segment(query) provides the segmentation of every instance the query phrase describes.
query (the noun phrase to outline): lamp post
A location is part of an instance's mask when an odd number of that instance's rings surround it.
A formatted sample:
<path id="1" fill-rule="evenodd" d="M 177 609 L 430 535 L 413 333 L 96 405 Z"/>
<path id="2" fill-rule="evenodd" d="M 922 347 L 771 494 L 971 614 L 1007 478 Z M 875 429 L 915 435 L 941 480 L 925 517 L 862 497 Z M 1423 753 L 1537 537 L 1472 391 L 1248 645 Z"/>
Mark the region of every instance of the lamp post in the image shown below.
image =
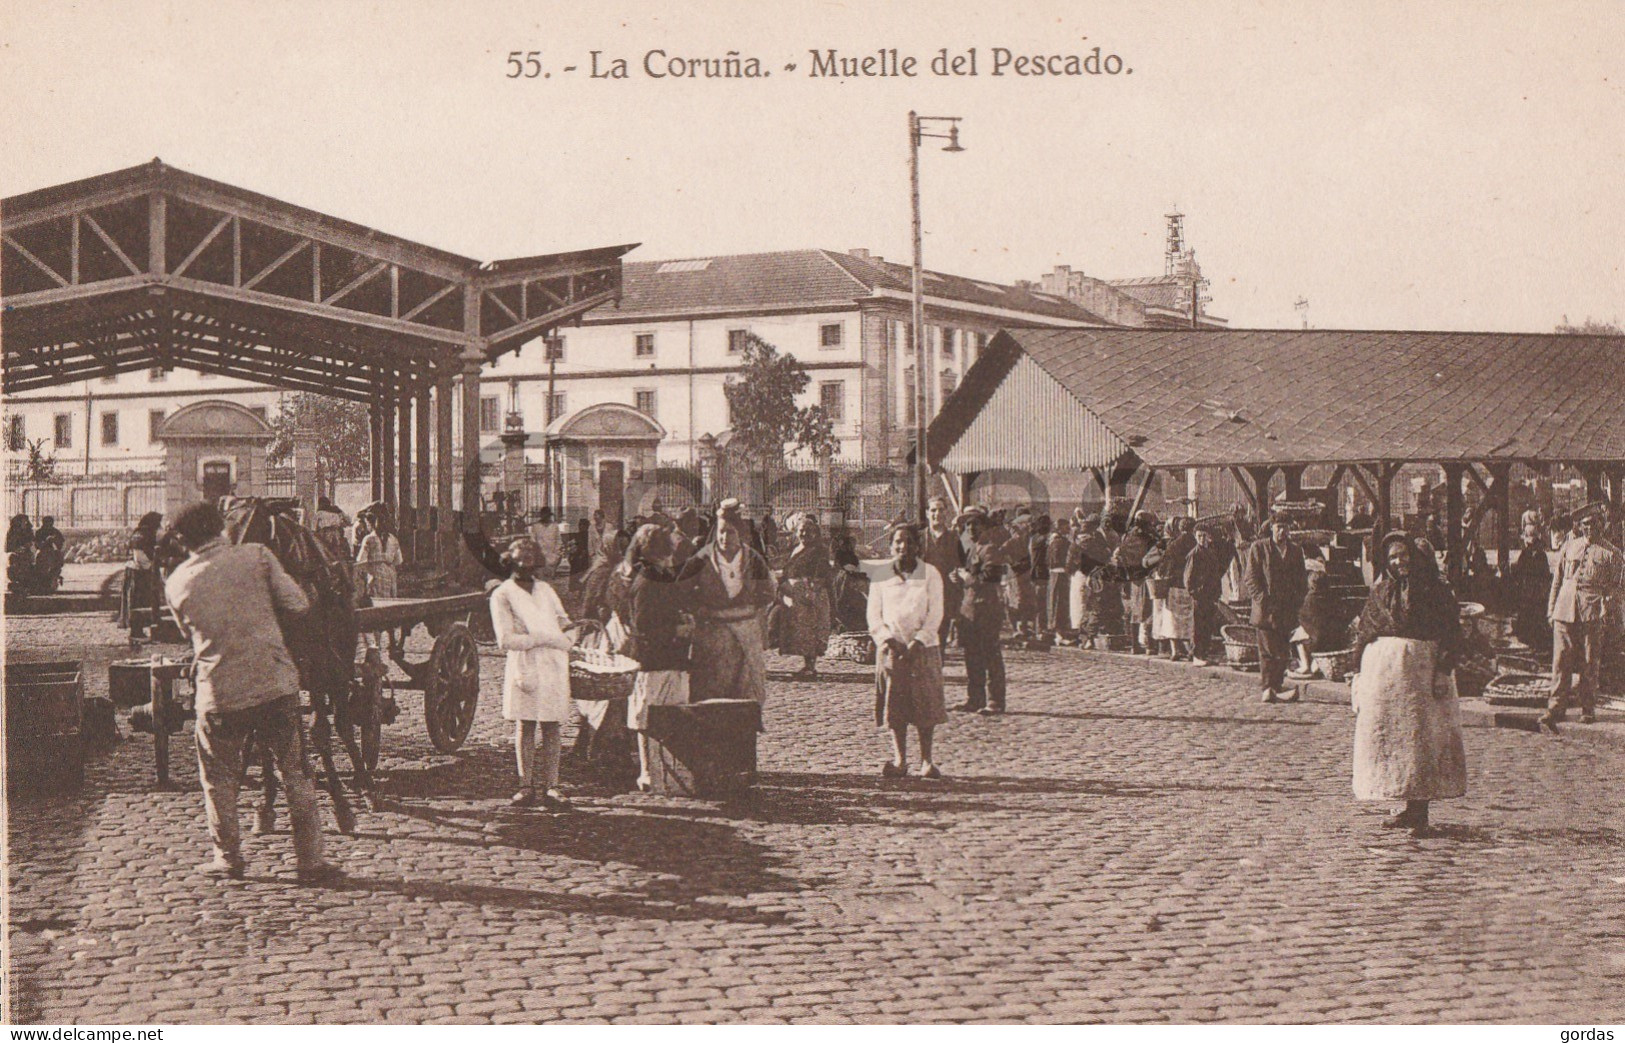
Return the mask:
<path id="1" fill-rule="evenodd" d="M 922 237 L 919 174 L 919 154 L 921 142 L 927 138 L 946 140 L 943 151 L 953 153 L 965 151 L 958 143 L 958 117 L 922 117 L 912 110 L 908 115 L 910 147 L 910 182 L 912 225 L 912 336 L 915 364 L 915 445 L 916 463 L 915 486 L 916 513 L 921 523 L 925 520 L 929 480 L 929 464 L 926 441 L 927 421 L 926 365 L 922 279 Z M 923 126 L 927 124 L 946 124 L 946 133 L 927 131 Z"/>

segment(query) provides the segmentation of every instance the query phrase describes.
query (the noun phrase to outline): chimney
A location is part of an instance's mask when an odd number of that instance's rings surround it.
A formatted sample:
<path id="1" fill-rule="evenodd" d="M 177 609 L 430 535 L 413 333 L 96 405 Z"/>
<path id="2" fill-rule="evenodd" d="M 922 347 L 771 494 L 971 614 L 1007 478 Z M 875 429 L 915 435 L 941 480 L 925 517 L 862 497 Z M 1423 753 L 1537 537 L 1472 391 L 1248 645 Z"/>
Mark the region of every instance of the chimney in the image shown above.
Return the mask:
<path id="1" fill-rule="evenodd" d="M 867 261 L 872 259 L 869 250 L 864 248 L 853 248 L 848 251 L 850 256 Z"/>

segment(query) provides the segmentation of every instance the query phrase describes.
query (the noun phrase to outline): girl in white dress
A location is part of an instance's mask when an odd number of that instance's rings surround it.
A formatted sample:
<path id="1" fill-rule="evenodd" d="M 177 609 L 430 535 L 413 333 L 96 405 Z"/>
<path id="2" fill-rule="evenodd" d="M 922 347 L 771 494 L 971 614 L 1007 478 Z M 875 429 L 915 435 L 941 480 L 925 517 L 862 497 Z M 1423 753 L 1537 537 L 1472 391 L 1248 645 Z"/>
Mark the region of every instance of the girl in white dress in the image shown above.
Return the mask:
<path id="1" fill-rule="evenodd" d="M 503 718 L 517 722 L 515 741 L 521 787 L 511 800 L 517 807 L 537 804 L 535 773 L 536 730 L 539 722 L 542 734 L 542 769 L 546 788 L 540 802 L 550 809 L 559 810 L 569 804 L 558 788 L 562 726 L 571 712 L 568 652 L 573 642 L 563 629 L 570 623 L 555 591 L 536 575 L 543 564 L 542 552 L 534 539 L 524 537 L 514 540 L 506 555 L 513 567 L 513 575 L 491 593 L 491 616 L 499 647 L 507 653 L 503 690 Z"/>

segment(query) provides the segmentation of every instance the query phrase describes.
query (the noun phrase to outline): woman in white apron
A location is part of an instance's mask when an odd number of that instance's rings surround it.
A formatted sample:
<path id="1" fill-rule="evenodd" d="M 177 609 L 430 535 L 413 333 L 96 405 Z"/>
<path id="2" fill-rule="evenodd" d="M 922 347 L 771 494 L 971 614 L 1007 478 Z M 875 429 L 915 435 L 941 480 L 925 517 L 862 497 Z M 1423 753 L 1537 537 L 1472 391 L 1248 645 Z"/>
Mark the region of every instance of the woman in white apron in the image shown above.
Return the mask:
<path id="1" fill-rule="evenodd" d="M 1407 828 L 1420 835 L 1427 830 L 1430 801 L 1463 796 L 1466 789 L 1465 753 L 1453 670 L 1461 648 L 1459 612 L 1453 592 L 1439 576 L 1432 555 L 1400 532 L 1383 539 L 1378 559 L 1385 569 L 1369 596 L 1358 624 L 1355 656 L 1358 672 L 1351 682 L 1356 720 L 1353 759 L 1353 789 L 1358 800 L 1404 801 L 1404 808 L 1383 823 L 1390 828 Z"/>
<path id="2" fill-rule="evenodd" d="M 517 722 L 515 737 L 517 762 L 521 785 L 511 802 L 517 806 L 536 805 L 535 754 L 537 724 L 541 725 L 544 792 L 539 803 L 556 811 L 569 804 L 558 788 L 562 724 L 569 719 L 571 708 L 568 653 L 573 641 L 564 631 L 569 622 L 558 596 L 537 574 L 544 564 L 541 550 L 534 539 L 524 537 L 514 540 L 506 554 L 514 569 L 513 574 L 491 593 L 491 614 L 498 645 L 507 655 L 503 689 L 503 718 Z"/>

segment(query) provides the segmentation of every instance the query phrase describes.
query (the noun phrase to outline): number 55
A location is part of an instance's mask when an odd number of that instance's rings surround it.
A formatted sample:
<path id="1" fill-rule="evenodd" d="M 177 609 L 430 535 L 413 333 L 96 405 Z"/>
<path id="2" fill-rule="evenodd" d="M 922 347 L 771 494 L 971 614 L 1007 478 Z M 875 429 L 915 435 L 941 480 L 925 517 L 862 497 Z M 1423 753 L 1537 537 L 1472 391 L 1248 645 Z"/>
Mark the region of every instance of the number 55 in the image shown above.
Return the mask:
<path id="1" fill-rule="evenodd" d="M 507 74 L 507 78 L 534 78 L 541 74 L 542 69 L 539 57 L 540 51 L 521 52 L 513 51 L 508 54 L 507 63 L 510 70 Z"/>

